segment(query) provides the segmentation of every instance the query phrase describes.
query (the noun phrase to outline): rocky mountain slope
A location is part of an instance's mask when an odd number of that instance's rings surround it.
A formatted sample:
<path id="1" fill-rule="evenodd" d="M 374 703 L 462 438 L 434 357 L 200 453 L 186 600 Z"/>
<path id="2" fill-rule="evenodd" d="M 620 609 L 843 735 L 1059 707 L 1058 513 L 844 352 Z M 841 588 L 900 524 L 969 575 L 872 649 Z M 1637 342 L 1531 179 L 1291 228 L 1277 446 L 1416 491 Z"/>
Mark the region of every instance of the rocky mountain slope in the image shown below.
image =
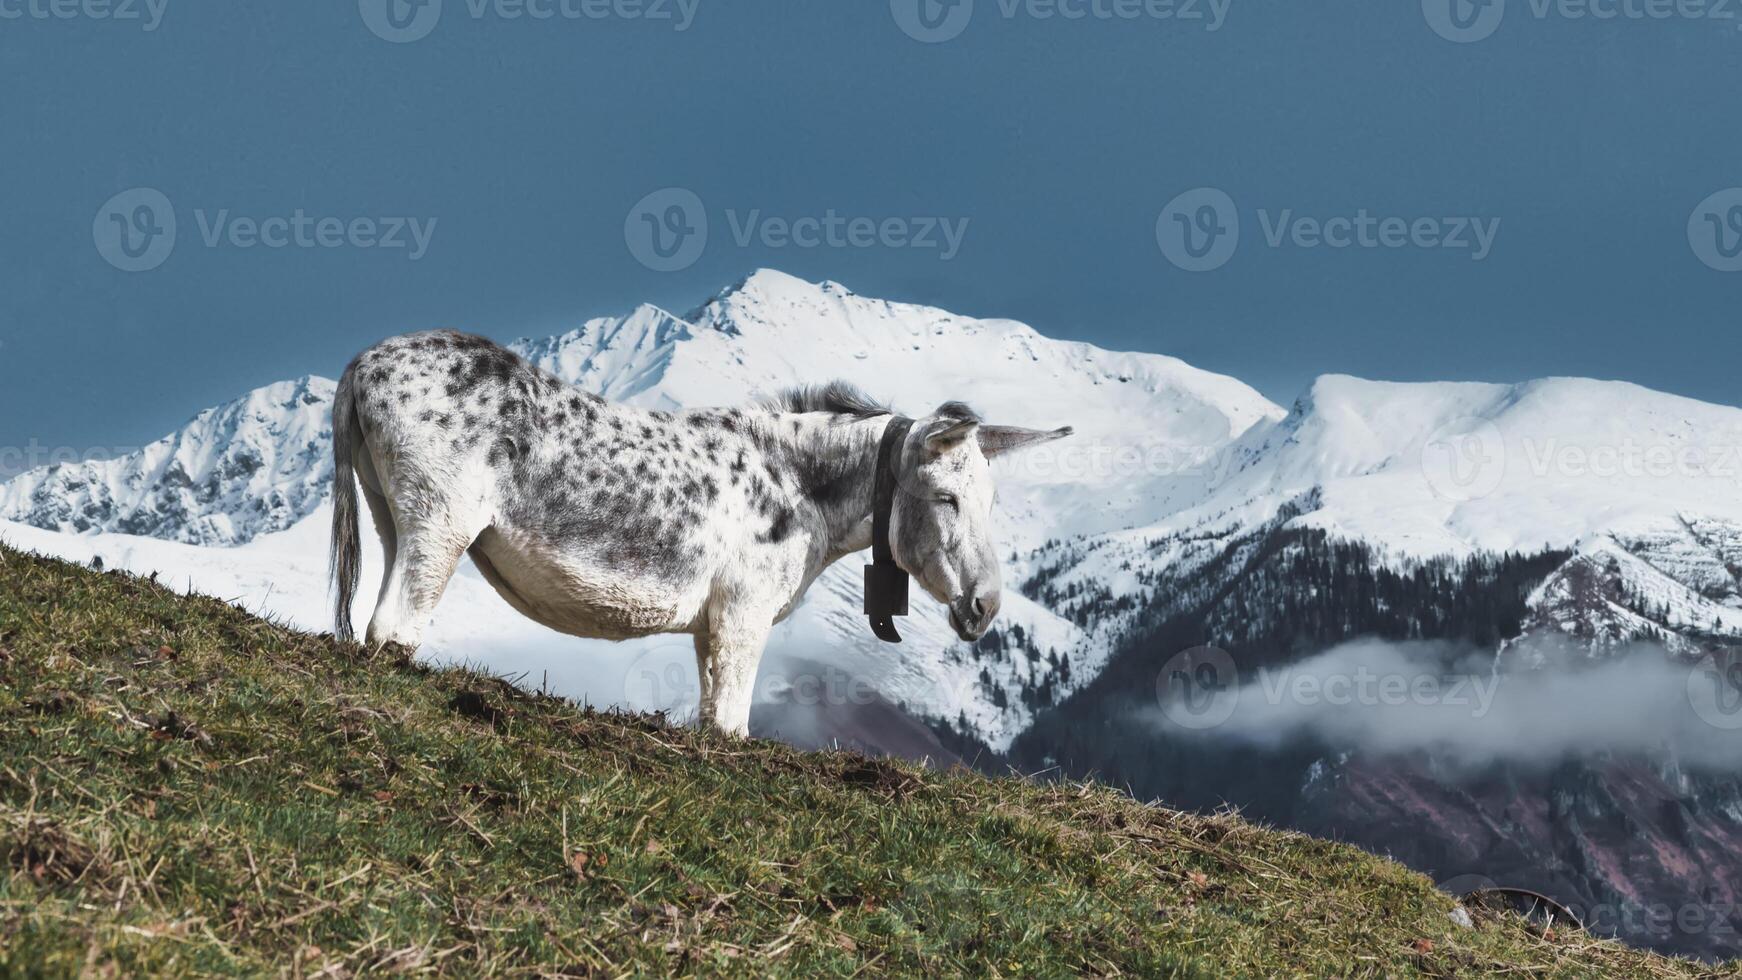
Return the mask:
<path id="1" fill-rule="evenodd" d="M 1567 551 L 1566 566 L 1550 574 L 1531 598 L 1527 631 L 1575 637 L 1596 652 L 1642 638 L 1657 641 L 1680 655 L 1696 656 L 1718 639 L 1742 636 L 1742 412 L 1617 382 L 1551 378 L 1518 385 L 1382 383 L 1332 375 L 1318 380 L 1282 420 L 1255 425 L 1222 452 L 1210 492 L 1199 502 L 1144 527 L 1056 540 L 1031 556 L 1027 567 L 1070 618 L 1093 626 L 1085 644 L 1103 650 L 1126 628 L 1134 610 L 1161 617 L 1190 607 L 1193 596 L 1176 588 L 1157 591 L 1157 581 L 1197 580 L 1196 589 L 1211 588 L 1194 571 L 1221 558 L 1226 548 L 1278 519 L 1285 529 L 1314 529 L 1373 548 L 1375 561 L 1404 572 L 1431 558 Z"/>

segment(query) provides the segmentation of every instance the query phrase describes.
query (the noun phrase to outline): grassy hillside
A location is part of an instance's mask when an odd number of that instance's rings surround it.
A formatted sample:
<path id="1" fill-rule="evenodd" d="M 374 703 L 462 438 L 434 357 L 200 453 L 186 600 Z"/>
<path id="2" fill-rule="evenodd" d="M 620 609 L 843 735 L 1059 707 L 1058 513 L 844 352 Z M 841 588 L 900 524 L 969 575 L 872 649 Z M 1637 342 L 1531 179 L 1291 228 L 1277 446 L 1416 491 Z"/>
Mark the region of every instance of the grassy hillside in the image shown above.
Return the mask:
<path id="1" fill-rule="evenodd" d="M 608 976 L 643 973 L 833 976 L 907 974 L 1223 976 L 1338 975 L 1705 976 L 1699 967 L 1480 912 L 1472 930 L 1450 920 L 1453 901 L 1401 866 L 1312 838 L 1142 806 L 1109 789 L 997 780 L 709 736 L 642 718 L 593 713 L 477 676 L 373 659 L 249 616 L 223 603 L 0 548 L 0 975 L 483 973 Z"/>

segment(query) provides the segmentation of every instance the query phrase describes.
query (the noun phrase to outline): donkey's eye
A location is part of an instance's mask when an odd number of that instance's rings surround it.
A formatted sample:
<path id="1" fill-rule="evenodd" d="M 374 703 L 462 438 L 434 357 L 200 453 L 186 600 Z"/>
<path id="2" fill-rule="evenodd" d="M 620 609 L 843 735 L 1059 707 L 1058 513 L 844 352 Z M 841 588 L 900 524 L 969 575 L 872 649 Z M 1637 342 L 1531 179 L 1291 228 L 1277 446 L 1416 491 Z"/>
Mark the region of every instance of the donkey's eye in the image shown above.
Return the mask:
<path id="1" fill-rule="evenodd" d="M 935 498 L 938 503 L 945 505 L 953 509 L 959 510 L 959 499 L 952 495 L 944 494 Z"/>

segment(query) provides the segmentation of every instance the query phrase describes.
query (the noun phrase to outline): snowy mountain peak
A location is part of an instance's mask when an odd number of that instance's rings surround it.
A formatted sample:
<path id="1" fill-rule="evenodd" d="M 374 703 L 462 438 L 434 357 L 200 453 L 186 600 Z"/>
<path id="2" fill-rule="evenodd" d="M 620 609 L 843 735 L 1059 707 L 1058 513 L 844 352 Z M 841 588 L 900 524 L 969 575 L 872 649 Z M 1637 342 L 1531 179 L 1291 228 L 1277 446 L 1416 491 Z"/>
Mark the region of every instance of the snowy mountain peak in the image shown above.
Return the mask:
<path id="1" fill-rule="evenodd" d="M 653 390 L 659 385 L 678 345 L 693 338 L 693 325 L 655 306 L 643 304 L 623 318 L 597 318 L 588 321 L 579 329 L 545 339 L 520 339 L 509 346 L 539 367 L 611 399 L 639 403 L 648 407 L 671 408 L 677 405 Z"/>
<path id="2" fill-rule="evenodd" d="M 688 317 L 693 320 L 703 319 L 705 311 L 711 306 L 735 304 L 746 306 L 761 304 L 787 304 L 811 301 L 821 295 L 854 296 L 852 290 L 837 282 L 830 280 L 814 283 L 772 268 L 758 268 L 744 278 L 721 290 Z"/>
<path id="3" fill-rule="evenodd" d="M 846 379 L 905 412 L 918 414 L 949 400 L 966 401 L 1000 422 L 1038 426 L 1075 425 L 1078 435 L 1048 458 L 1049 470 L 1031 466 L 1004 494 L 1017 524 L 1045 534 L 1103 530 L 1151 521 L 1201 495 L 1209 473 L 1200 463 L 1258 422 L 1280 418 L 1283 412 L 1245 384 L 1161 355 L 1111 352 L 1085 344 L 1053 340 L 1017 321 L 963 317 L 938 308 L 865 297 L 836 282 L 813 283 L 765 268 L 715 295 L 683 321 L 648 306 L 622 319 L 593 320 L 579 330 L 545 341 L 521 341 L 516 348 L 542 367 L 602 394 L 649 408 L 742 403 L 799 383 Z"/>

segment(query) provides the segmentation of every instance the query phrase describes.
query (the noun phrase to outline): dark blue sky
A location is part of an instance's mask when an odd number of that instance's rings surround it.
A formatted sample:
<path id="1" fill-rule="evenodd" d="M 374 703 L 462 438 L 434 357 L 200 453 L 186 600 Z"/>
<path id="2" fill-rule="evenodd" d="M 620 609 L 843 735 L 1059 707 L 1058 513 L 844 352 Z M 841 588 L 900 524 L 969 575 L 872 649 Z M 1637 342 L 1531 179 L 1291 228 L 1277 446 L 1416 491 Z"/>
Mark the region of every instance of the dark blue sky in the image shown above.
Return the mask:
<path id="1" fill-rule="evenodd" d="M 758 265 L 843 282 L 864 293 L 1025 320 L 1051 335 L 1171 354 L 1244 379 L 1286 403 L 1317 373 L 1337 371 L 1390 379 L 1516 379 L 1557 373 L 1611 377 L 1734 404 L 1742 273 L 1720 271 L 1742 226 L 1742 197 L 1718 197 L 1703 253 L 1689 239 L 1702 200 L 1742 183 L 1742 2 L 1702 19 L 1579 18 L 1512 0 L 1493 35 L 1467 44 L 1440 37 L 1416 0 L 1315 3 L 1227 0 L 1219 29 L 1131 0 L 1064 0 L 1087 18 L 1044 17 L 1052 1 L 980 0 L 965 23 L 932 8 L 950 41 L 921 44 L 886 0 L 617 0 L 619 12 L 654 4 L 690 25 L 630 17 L 508 18 L 520 1 L 449 0 L 427 37 L 393 44 L 373 32 L 379 0 L 283 3 L 168 0 L 160 24 L 46 16 L 49 0 L 0 0 L 0 64 L 0 216 L 0 445 L 92 450 L 138 444 L 255 385 L 310 372 L 335 376 L 353 352 L 388 333 L 446 324 L 504 337 L 551 332 L 649 300 L 681 312 Z M 968 221 L 957 255 L 920 247 L 794 247 L 764 221 L 747 246 L 733 239 L 755 211 L 762 218 L 868 218 L 860 232 L 902 218 Z M 686 188 L 703 202 L 711 234 L 699 260 L 670 273 L 640 263 L 624 240 L 636 202 L 662 187 Z M 1169 262 L 1157 239 L 1215 213 L 1162 214 L 1178 195 L 1204 186 L 1224 192 L 1242 229 L 1237 252 L 1217 270 L 1190 273 Z M 154 270 L 127 273 L 116 243 L 162 227 L 135 197 L 100 215 L 112 196 L 137 187 L 159 190 L 174 212 L 176 246 Z M 1360 217 L 1390 218 L 1398 247 L 1324 247 L 1314 229 L 1277 222 Z M 254 223 L 299 212 L 340 247 L 246 247 Z M 426 250 L 357 247 L 388 231 L 360 219 L 434 219 Z M 1487 254 L 1419 244 L 1457 233 L 1462 218 L 1500 223 Z"/>

